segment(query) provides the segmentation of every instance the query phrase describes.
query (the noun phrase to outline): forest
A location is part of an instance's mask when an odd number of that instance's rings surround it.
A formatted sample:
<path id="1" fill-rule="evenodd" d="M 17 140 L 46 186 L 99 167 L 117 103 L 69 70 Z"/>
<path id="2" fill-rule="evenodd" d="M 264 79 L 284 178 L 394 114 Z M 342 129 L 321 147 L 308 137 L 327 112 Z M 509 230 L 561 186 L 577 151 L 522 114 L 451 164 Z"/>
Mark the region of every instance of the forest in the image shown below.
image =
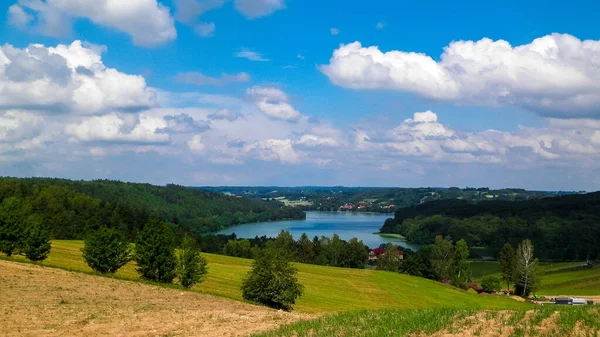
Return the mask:
<path id="1" fill-rule="evenodd" d="M 176 185 L 158 186 L 148 184 L 128 183 L 106 180 L 82 181 L 42 178 L 0 178 L 0 224 L 10 217 L 23 218 L 37 216 L 54 239 L 83 239 L 87 233 L 102 227 L 117 228 L 132 240 L 150 218 L 157 218 L 172 224 L 178 234 L 189 232 L 197 235 L 208 232 L 213 232 L 236 224 L 287 219 L 303 219 L 306 213 L 299 209 L 287 206 L 276 200 L 263 201 L 229 196 Z"/>
<path id="2" fill-rule="evenodd" d="M 536 256 L 542 260 L 565 261 L 596 259 L 600 257 L 600 192 L 586 194 L 570 195 L 523 201 L 488 201 L 476 203 L 463 200 L 441 200 L 398 209 L 393 219 L 388 219 L 381 228 L 382 233 L 396 233 L 405 236 L 408 242 L 420 244 L 432 244 L 437 234 L 456 240 L 464 239 L 471 246 L 492 248 L 497 252 L 506 242 L 515 245 L 525 239 L 530 239 L 536 247 Z"/>

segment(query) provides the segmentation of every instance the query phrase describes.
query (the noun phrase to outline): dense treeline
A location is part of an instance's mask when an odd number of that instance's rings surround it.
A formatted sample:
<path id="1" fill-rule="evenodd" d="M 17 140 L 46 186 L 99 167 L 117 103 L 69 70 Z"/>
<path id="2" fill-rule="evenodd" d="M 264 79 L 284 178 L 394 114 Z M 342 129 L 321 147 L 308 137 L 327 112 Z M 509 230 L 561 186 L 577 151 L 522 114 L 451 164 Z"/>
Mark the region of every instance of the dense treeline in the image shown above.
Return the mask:
<path id="1" fill-rule="evenodd" d="M 406 237 L 409 242 L 421 244 L 430 244 L 438 234 L 455 240 L 464 239 L 471 246 L 485 246 L 499 250 L 506 242 L 515 245 L 525 239 L 530 239 L 536 248 L 536 257 L 547 260 L 573 260 L 596 259 L 600 257 L 600 192 L 580 195 L 572 195 L 517 202 L 493 201 L 474 203 L 461 200 L 446 200 L 422 204 L 397 210 L 394 219 L 388 219 L 380 230 L 385 233 L 397 233 Z"/>
<path id="2" fill-rule="evenodd" d="M 202 252 L 222 254 L 236 257 L 249 258 L 255 258 L 267 247 L 271 244 L 277 249 L 286 254 L 289 261 L 311 264 L 350 268 L 365 268 L 367 264 L 369 248 L 356 238 L 347 241 L 342 239 L 335 233 L 331 238 L 325 236 L 309 238 L 306 234 L 302 234 L 296 241 L 288 231 L 283 231 L 275 238 L 263 236 L 252 239 L 237 239 L 235 235 L 209 235 L 198 238 Z"/>
<path id="3" fill-rule="evenodd" d="M 197 234 L 214 231 L 241 223 L 297 218 L 302 218 L 306 215 L 301 210 L 285 206 L 277 201 L 265 201 L 234 197 L 173 185 L 159 186 L 103 180 L 91 181 L 74 181 L 58 179 L 32 178 L 27 179 L 7 178 L 0 178 L 0 204 L 13 202 L 19 205 L 19 214 L 36 214 L 44 226 L 57 239 L 82 239 L 89 232 L 102 227 L 117 228 L 131 240 L 150 218 L 157 218 L 175 225 L 179 234 L 186 232 Z"/>

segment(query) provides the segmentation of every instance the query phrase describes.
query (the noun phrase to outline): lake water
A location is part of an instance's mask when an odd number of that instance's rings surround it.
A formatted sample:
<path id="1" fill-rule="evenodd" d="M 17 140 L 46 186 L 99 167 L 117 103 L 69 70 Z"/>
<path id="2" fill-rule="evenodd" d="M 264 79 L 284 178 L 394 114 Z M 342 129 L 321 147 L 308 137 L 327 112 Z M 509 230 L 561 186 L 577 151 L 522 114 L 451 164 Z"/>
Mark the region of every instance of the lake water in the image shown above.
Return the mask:
<path id="1" fill-rule="evenodd" d="M 275 237 L 279 234 L 281 230 L 287 230 L 293 235 L 294 239 L 298 239 L 305 232 L 311 240 L 315 236 L 322 236 L 331 237 L 337 233 L 343 240 L 349 240 L 355 237 L 362 241 L 372 249 L 377 247 L 383 243 L 391 242 L 414 250 L 418 250 L 418 246 L 409 244 L 398 239 L 381 237 L 372 233 L 377 232 L 387 218 L 392 218 L 394 214 L 366 213 L 338 212 L 324 212 L 310 211 L 306 213 L 306 219 L 302 220 L 292 220 L 254 223 L 235 226 L 218 232 L 218 234 L 224 234 L 228 235 L 234 233 L 240 238 L 252 238 L 259 236 Z"/>

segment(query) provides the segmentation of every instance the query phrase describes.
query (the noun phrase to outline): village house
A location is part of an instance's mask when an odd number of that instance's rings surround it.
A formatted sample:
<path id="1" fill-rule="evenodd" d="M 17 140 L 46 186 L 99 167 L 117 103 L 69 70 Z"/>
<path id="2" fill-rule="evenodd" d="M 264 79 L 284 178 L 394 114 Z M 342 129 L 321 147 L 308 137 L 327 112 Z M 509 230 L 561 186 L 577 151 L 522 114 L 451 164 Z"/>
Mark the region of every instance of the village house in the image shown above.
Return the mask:
<path id="1" fill-rule="evenodd" d="M 385 254 L 385 250 L 381 248 L 377 248 L 372 250 L 369 252 L 369 260 L 372 261 L 377 261 L 378 256 Z M 396 251 L 399 255 L 399 260 L 403 260 L 403 255 L 404 255 L 403 251 L 399 250 L 396 250 Z"/>

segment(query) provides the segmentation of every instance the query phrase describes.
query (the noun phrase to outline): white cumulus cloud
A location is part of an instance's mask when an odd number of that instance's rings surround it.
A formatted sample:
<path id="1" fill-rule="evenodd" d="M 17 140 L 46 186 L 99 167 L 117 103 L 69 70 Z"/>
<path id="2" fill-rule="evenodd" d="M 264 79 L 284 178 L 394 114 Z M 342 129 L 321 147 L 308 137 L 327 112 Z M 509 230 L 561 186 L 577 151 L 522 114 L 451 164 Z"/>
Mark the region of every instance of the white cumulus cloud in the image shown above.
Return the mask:
<path id="1" fill-rule="evenodd" d="M 122 117 L 115 113 L 111 113 L 103 116 L 95 116 L 87 118 L 78 123 L 68 124 L 65 128 L 65 134 L 72 137 L 75 140 L 85 142 L 103 142 L 141 144 L 165 144 L 169 142 L 170 138 L 168 134 L 160 133 L 158 131 L 167 127 L 167 123 L 162 119 L 154 117 L 140 117 L 139 121 L 133 121 L 133 118 Z"/>
<path id="2" fill-rule="evenodd" d="M 600 118 L 600 56 L 600 41 L 592 40 L 583 41 L 566 34 L 552 34 L 535 39 L 529 44 L 514 46 L 503 40 L 494 41 L 487 38 L 476 41 L 456 41 L 445 47 L 439 61 L 426 54 L 394 50 L 383 53 L 377 46 L 364 47 L 358 42 L 342 45 L 334 53 L 328 65 L 321 66 L 320 70 L 336 85 L 356 89 L 388 89 L 415 93 L 428 98 L 464 104 L 499 106 L 515 106 L 534 111 L 542 115 L 566 118 L 585 117 Z"/>
<path id="3" fill-rule="evenodd" d="M 60 45 L 48 48 L 42 45 L 33 44 L 24 49 L 18 49 L 8 44 L 0 48 L 0 108 L 35 108 L 50 111 L 66 111 L 81 114 L 92 114 L 115 110 L 137 110 L 153 106 L 155 98 L 154 92 L 148 89 L 142 76 L 124 74 L 114 69 L 105 67 L 101 59 L 103 48 L 84 44 L 78 40 L 69 45 Z"/>
<path id="4" fill-rule="evenodd" d="M 89 20 L 96 24 L 121 31 L 131 36 L 135 45 L 144 46 L 153 46 L 165 43 L 176 38 L 177 34 L 169 9 L 155 0 L 86 0 L 19 0 L 17 4 L 12 6 L 9 10 L 9 20 L 18 27 L 25 27 L 31 20 L 26 15 L 35 15 L 37 24 L 34 30 L 45 35 L 62 36 L 70 32 L 73 19 L 81 18 Z"/>
<path id="5" fill-rule="evenodd" d="M 302 114 L 291 106 L 288 102 L 288 98 L 287 94 L 278 88 L 255 86 L 247 89 L 246 93 L 250 99 L 254 102 L 257 108 L 270 118 L 292 122 L 298 121 L 302 116 Z"/>

